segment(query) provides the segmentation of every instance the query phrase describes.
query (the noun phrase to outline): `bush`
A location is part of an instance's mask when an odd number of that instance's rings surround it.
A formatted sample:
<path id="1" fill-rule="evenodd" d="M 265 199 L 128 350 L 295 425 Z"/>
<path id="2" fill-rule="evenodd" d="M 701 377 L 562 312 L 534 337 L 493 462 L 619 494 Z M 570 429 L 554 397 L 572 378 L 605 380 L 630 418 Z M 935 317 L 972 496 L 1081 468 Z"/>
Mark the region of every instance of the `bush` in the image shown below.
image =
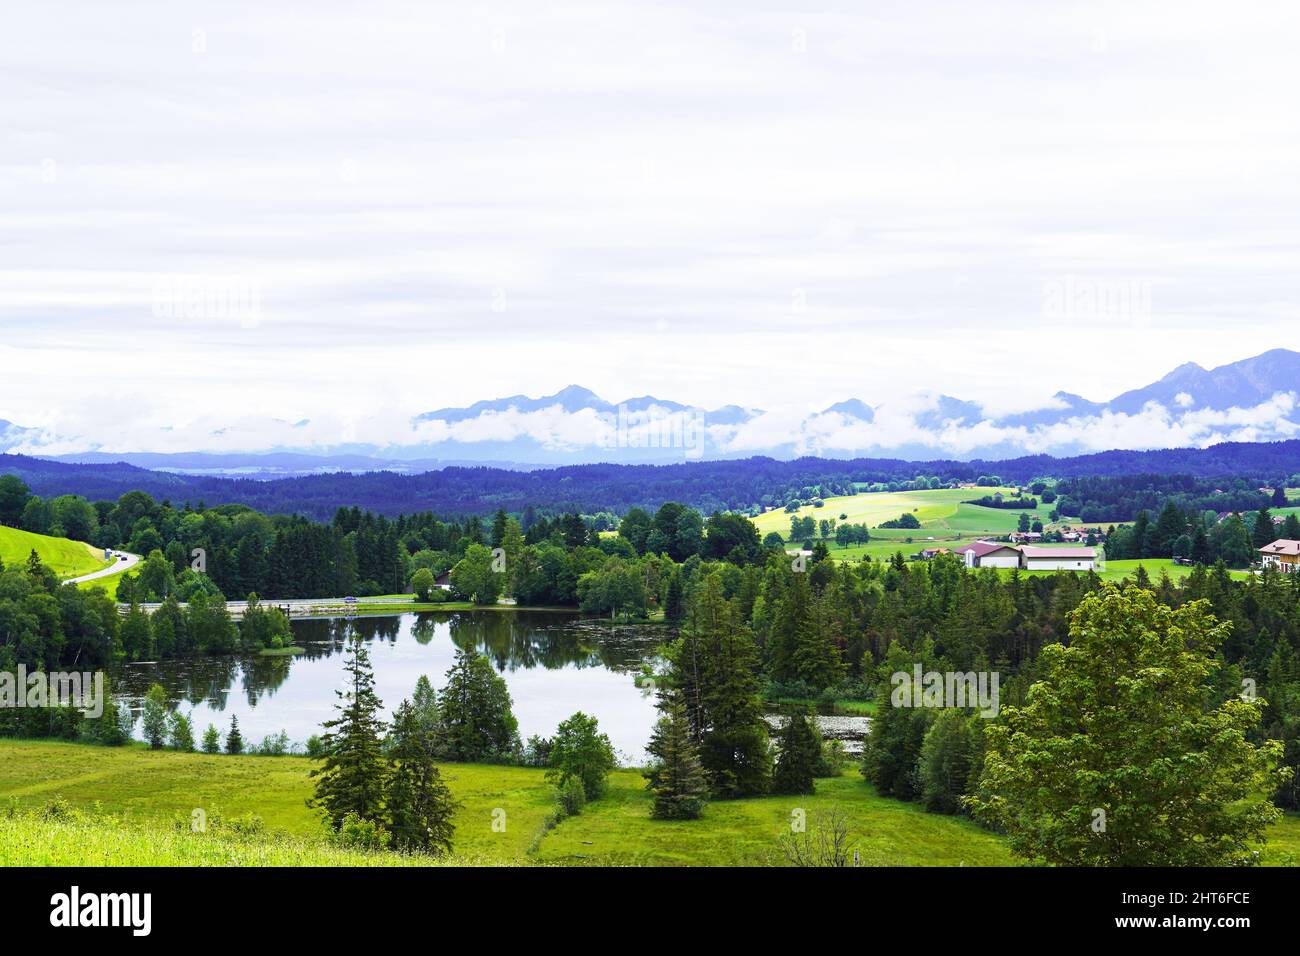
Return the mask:
<path id="1" fill-rule="evenodd" d="M 387 834 L 383 827 L 373 821 L 360 819 L 355 812 L 349 812 L 344 817 L 338 829 L 331 834 L 329 841 L 339 847 L 368 850 L 382 850 L 387 844 Z"/>
<path id="2" fill-rule="evenodd" d="M 570 816 L 580 815 L 587 801 L 584 788 L 580 780 L 576 777 L 569 777 L 564 784 L 559 787 L 558 794 L 560 806 L 565 815 Z"/>

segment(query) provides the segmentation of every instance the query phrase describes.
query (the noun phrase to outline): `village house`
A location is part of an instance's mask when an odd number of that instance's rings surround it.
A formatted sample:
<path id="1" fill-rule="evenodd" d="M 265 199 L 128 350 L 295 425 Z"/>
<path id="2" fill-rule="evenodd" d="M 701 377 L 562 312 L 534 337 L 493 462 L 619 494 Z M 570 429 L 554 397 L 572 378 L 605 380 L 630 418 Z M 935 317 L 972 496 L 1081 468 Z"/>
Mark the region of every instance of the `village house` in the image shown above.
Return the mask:
<path id="1" fill-rule="evenodd" d="M 1288 573 L 1296 571 L 1300 566 L 1300 541 L 1285 539 L 1279 539 L 1259 549 L 1259 553 L 1264 567 L 1274 567 Z"/>
<path id="2" fill-rule="evenodd" d="M 1009 537 L 1012 542 L 1019 543 L 1037 541 L 1042 538 L 1042 532 L 1012 532 Z"/>
<path id="3" fill-rule="evenodd" d="M 1021 557 L 1019 549 L 1011 545 L 999 542 L 977 541 L 966 547 L 962 552 L 968 568 L 983 567 L 1015 568 L 1020 566 Z"/>
<path id="4" fill-rule="evenodd" d="M 1021 560 L 1020 567 L 1025 570 L 1057 570 L 1090 571 L 1095 569 L 1096 557 L 1096 549 L 1087 547 L 1045 547 L 1025 546 L 1020 549 Z"/>

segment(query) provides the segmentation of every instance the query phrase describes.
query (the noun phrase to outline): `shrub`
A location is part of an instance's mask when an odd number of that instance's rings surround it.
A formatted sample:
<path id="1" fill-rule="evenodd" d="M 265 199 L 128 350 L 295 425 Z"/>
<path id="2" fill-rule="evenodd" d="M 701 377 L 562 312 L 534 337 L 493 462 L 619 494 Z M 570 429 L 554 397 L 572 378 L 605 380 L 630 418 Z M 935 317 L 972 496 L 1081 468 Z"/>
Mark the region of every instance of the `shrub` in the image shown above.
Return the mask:
<path id="1" fill-rule="evenodd" d="M 567 816 L 575 816 L 580 814 L 586 802 L 586 796 L 584 788 L 580 780 L 576 776 L 568 778 L 566 782 L 559 787 L 558 794 L 560 807 Z"/>

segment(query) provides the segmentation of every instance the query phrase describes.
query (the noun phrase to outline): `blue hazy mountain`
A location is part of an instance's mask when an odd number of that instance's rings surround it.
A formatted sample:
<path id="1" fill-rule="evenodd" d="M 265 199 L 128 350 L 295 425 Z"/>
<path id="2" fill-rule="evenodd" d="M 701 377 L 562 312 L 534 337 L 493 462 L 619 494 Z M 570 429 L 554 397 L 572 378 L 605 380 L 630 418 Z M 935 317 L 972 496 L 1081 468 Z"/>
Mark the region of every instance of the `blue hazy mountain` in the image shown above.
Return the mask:
<path id="1" fill-rule="evenodd" d="M 686 460 L 731 460 L 763 455 L 784 461 L 806 455 L 845 459 L 866 455 L 920 461 L 938 458 L 996 460 L 1040 453 L 1076 456 L 1101 450 L 1081 437 L 1102 416 L 1142 416 L 1155 424 L 1125 430 L 1124 448 L 1143 449 L 1190 442 L 1165 437 L 1191 421 L 1197 446 L 1227 441 L 1262 441 L 1289 438 L 1300 430 L 1300 352 L 1275 348 L 1251 358 L 1208 369 L 1186 362 L 1150 384 L 1101 401 L 1061 391 L 1042 407 L 1007 415 L 988 412 L 977 402 L 938 392 L 922 392 L 917 396 L 876 396 L 876 405 L 854 396 L 799 417 L 764 420 L 764 410 L 731 404 L 709 409 L 647 394 L 613 402 L 577 384 L 537 397 L 519 394 L 413 414 L 413 438 L 398 445 L 360 442 L 311 446 L 294 442 L 271 448 L 247 447 L 235 452 L 199 447 L 184 453 L 109 453 L 91 447 L 82 453 L 51 457 L 86 463 L 126 462 L 148 468 L 199 474 L 269 477 L 383 469 L 411 473 L 461 465 L 490 464 L 517 469 L 592 463 L 666 464 Z M 53 436 L 0 419 L 0 450 L 40 454 L 40 442 Z M 1205 424 L 1208 412 L 1263 406 L 1280 394 L 1285 398 L 1250 416 L 1246 432 L 1222 423 Z"/>

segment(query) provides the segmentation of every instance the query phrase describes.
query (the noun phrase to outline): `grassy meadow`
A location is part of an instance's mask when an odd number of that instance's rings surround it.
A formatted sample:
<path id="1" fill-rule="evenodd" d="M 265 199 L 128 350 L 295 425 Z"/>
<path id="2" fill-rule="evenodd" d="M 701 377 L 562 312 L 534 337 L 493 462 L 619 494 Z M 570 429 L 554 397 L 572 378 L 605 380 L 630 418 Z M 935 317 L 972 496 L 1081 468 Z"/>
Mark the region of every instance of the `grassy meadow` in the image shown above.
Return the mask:
<path id="1" fill-rule="evenodd" d="M 0 865 L 427 865 L 435 860 L 343 849 L 325 842 L 323 825 L 305 802 L 313 790 L 308 774 L 315 762 L 303 757 L 232 757 L 39 741 L 0 740 Z M 849 811 L 863 866 L 1003 866 L 1016 864 L 1001 838 L 965 819 L 925 813 L 917 805 L 881 797 L 851 768 L 838 778 L 819 780 L 814 796 L 776 796 L 709 803 L 701 820 L 673 822 L 650 819 L 650 798 L 638 770 L 620 770 L 611 775 L 608 794 L 550 828 L 555 796 L 540 769 L 491 765 L 444 764 L 443 775 L 461 805 L 456 815 L 455 857 L 442 863 L 483 865 L 768 865 L 784 863 L 778 842 L 798 809 L 811 821 L 834 805 Z M 1288 815 L 1271 828 L 1263 862 L 1274 865 L 1300 865 L 1300 816 Z M 262 819 L 265 829 L 256 835 L 225 830 L 193 835 L 185 824 L 195 808 L 231 821 L 252 813 Z M 62 799 L 74 813 L 46 815 L 41 809 Z"/>
<path id="2" fill-rule="evenodd" d="M 25 563 L 34 549 L 45 564 L 63 578 L 74 577 L 100 570 L 112 563 L 104 560 L 102 550 L 85 543 L 57 537 L 52 537 L 5 526 L 0 526 L 0 559 L 8 566 Z"/>
<path id="3" fill-rule="evenodd" d="M 804 506 L 795 514 L 776 509 L 752 518 L 762 537 L 775 530 L 788 540 L 791 517 L 811 516 L 817 521 L 834 518 L 840 523 L 867 524 L 872 540 L 866 544 L 841 547 L 831 539 L 827 542 L 834 559 L 856 561 L 867 555 L 874 560 L 887 559 L 900 550 L 908 555 L 926 547 L 946 547 L 954 550 L 986 536 L 1008 534 L 1016 530 L 1021 510 L 987 508 L 965 502 L 1001 491 L 1005 498 L 1014 495 L 1015 488 L 943 489 L 902 492 L 877 492 L 826 498 L 823 507 Z M 912 513 L 922 525 L 920 529 L 884 529 L 876 527 L 882 522 L 898 518 L 904 513 Z M 1025 512 L 1047 524 L 1053 506 L 1043 504 L 1040 499 L 1039 507 Z"/>
<path id="4" fill-rule="evenodd" d="M 708 804 L 701 821 L 669 822 L 650 819 L 650 798 L 638 770 L 620 770 L 611 775 L 608 795 L 550 829 L 544 826 L 554 807 L 553 790 L 538 768 L 446 763 L 443 775 L 462 805 L 456 816 L 455 854 L 463 860 L 493 864 L 763 865 L 782 861 L 777 838 L 788 830 L 792 811 L 803 808 L 811 818 L 834 803 L 851 811 L 864 865 L 1009 865 L 1013 862 L 1001 839 L 965 820 L 924 813 L 915 805 L 878 797 L 852 768 L 838 779 L 818 781 L 818 794 L 810 797 L 768 797 Z M 151 839 L 177 864 L 292 862 L 296 846 L 304 855 L 297 863 L 328 862 L 315 856 L 324 830 L 306 801 L 313 789 L 307 774 L 315 763 L 303 757 L 234 757 L 35 741 L 0 740 L 0 807 L 11 800 L 24 811 L 35 811 L 58 797 L 87 812 L 96 806 L 120 820 L 123 834 L 104 837 L 105 847 Z M 263 819 L 271 847 L 223 858 L 199 837 L 172 830 L 174 818 L 187 819 L 196 807 L 232 818 L 254 813 Z M 0 823 L 0 866 L 80 861 L 76 847 L 54 850 L 45 839 L 7 841 Z M 135 848 L 118 860 L 154 862 Z M 86 857 L 88 863 L 110 858 L 98 848 Z M 492 826 L 504 818 L 505 830 Z"/>

